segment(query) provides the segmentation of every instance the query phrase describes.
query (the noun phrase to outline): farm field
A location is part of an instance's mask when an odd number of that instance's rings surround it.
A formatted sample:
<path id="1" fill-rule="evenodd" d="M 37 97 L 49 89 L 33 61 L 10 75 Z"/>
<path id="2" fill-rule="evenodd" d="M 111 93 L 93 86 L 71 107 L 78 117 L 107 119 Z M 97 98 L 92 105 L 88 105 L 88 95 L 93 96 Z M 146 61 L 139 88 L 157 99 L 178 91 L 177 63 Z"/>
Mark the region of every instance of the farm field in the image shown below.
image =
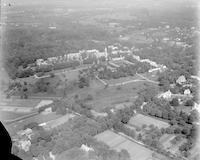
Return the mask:
<path id="1" fill-rule="evenodd" d="M 133 116 L 130 120 L 128 124 L 132 126 L 135 126 L 142 127 L 143 124 L 146 124 L 147 126 L 149 125 L 153 125 L 159 128 L 166 128 L 170 125 L 168 123 L 152 118 L 151 117 L 140 114 L 136 114 L 138 115 Z"/>
<path id="2" fill-rule="evenodd" d="M 33 123 L 35 122 L 39 124 L 42 123 L 57 119 L 58 118 L 62 116 L 63 115 L 57 115 L 57 114 L 53 112 L 45 115 L 43 114 L 39 114 L 29 118 L 27 118 L 23 120 L 7 125 L 5 125 L 8 131 L 11 135 L 15 134 L 16 132 L 22 129 L 23 129 L 24 125 L 26 125 L 33 122 Z"/>
<path id="3" fill-rule="evenodd" d="M 131 157 L 132 160 L 147 160 L 152 159 L 152 151 L 136 143 L 129 140 L 128 140 L 122 136 L 115 133 L 109 130 L 106 131 L 95 136 L 96 139 L 100 141 L 102 141 L 108 145 L 113 149 L 115 149 L 119 151 L 122 149 L 126 149 L 129 153 Z"/>

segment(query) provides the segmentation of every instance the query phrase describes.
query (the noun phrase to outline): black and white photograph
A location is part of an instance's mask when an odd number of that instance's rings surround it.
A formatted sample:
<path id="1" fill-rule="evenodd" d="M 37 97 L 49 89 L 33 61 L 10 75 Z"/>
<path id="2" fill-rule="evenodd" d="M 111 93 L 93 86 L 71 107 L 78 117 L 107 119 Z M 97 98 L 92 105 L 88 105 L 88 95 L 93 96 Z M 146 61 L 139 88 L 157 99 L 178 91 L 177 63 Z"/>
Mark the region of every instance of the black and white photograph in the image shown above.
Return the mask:
<path id="1" fill-rule="evenodd" d="M 0 133 L 0 159 L 5 160 L 200 160 L 200 97 L 199 93 L 200 81 L 200 4 L 200 0 L 0 0 Z"/>

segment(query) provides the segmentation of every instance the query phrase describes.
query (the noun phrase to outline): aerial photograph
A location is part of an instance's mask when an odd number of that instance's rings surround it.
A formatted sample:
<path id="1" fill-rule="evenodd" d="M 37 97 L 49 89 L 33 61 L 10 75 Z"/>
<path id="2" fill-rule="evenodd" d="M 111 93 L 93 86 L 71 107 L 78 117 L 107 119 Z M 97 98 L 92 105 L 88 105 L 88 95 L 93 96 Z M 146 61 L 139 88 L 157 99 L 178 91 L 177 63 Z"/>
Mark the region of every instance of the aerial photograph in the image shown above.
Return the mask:
<path id="1" fill-rule="evenodd" d="M 8 160 L 200 160 L 200 99 L 199 95 L 200 79 L 199 53 L 200 49 L 200 0 L 1 0 L 0 21 L 0 116 L 1 160 Z"/>

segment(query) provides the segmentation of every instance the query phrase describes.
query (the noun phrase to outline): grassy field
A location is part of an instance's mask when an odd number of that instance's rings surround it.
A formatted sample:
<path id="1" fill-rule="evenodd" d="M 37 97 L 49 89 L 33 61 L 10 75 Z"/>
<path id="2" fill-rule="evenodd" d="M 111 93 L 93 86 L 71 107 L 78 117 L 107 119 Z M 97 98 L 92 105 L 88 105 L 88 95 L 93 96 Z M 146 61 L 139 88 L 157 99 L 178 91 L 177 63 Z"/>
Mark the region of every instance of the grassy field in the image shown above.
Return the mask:
<path id="1" fill-rule="evenodd" d="M 150 150 L 136 143 L 129 140 L 128 140 L 122 136 L 115 133 L 109 130 L 106 131 L 96 136 L 95 137 L 97 140 L 102 141 L 108 145 L 113 149 L 115 149 L 119 151 L 122 149 L 126 149 L 129 152 L 131 159 L 136 160 L 147 160 L 151 159 L 152 155 L 153 152 Z"/>
<path id="2" fill-rule="evenodd" d="M 130 119 L 129 124 L 130 125 L 135 126 L 142 127 L 143 124 L 146 124 L 147 126 L 152 124 L 153 125 L 159 128 L 166 128 L 170 125 L 168 123 L 152 118 L 151 117 L 140 114 L 138 114 L 136 115 Z"/>
<path id="3" fill-rule="evenodd" d="M 8 111 L 0 111 L 0 119 L 1 121 L 6 120 L 10 120 L 14 119 L 27 115 L 27 113 L 25 113 L 21 112 L 21 114 L 19 111 L 19 113 Z"/>
<path id="4" fill-rule="evenodd" d="M 4 106 L 13 107 L 11 106 L 16 107 L 27 107 L 34 108 L 40 101 L 41 100 L 31 99 L 1 99 L 0 106 L 0 107 L 2 106 Z"/>

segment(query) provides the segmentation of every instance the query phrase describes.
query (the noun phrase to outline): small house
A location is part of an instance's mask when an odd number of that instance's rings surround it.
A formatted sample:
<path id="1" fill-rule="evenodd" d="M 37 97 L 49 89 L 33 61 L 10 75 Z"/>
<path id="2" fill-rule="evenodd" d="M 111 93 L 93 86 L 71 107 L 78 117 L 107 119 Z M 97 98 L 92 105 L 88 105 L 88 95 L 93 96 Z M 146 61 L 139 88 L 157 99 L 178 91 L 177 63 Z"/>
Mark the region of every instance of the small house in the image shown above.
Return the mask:
<path id="1" fill-rule="evenodd" d="M 181 76 L 176 80 L 176 84 L 177 83 L 181 85 L 185 83 L 186 81 L 186 79 L 184 75 Z"/>

